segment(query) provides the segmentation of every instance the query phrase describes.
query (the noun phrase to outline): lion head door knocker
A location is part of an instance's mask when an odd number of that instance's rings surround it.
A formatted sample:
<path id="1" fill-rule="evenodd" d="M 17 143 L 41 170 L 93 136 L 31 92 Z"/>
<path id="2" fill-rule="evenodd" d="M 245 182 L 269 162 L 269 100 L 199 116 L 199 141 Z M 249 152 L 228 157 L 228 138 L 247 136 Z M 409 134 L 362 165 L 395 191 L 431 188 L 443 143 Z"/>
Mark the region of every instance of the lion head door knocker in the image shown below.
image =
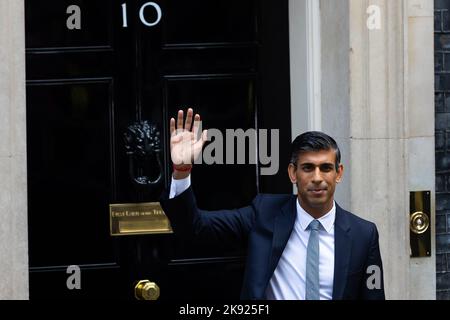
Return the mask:
<path id="1" fill-rule="evenodd" d="M 125 147 L 129 162 L 129 173 L 134 185 L 138 187 L 148 188 L 149 186 L 152 189 L 161 184 L 162 180 L 163 170 L 161 159 L 161 146 L 160 133 L 155 125 L 151 124 L 147 121 L 141 121 L 129 126 L 124 134 Z M 157 176 L 152 180 L 150 176 L 144 173 L 149 170 L 148 174 L 153 173 L 152 176 Z M 154 167 L 156 163 L 157 168 Z"/>

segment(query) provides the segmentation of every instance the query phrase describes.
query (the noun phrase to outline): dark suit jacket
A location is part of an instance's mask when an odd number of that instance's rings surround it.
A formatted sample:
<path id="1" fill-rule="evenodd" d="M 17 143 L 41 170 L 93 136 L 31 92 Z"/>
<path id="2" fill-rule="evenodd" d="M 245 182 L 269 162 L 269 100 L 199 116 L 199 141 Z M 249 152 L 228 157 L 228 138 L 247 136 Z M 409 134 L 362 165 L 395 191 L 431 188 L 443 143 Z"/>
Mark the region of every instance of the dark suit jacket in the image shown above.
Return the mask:
<path id="1" fill-rule="evenodd" d="M 248 253 L 243 285 L 241 295 L 241 299 L 265 299 L 265 291 L 277 265 L 293 229 L 297 213 L 295 195 L 283 195 L 261 194 L 257 195 L 250 206 L 233 210 L 207 211 L 197 208 L 195 196 L 190 186 L 186 191 L 174 198 L 169 200 L 167 190 L 161 199 L 161 204 L 170 221 L 175 233 L 185 236 L 207 237 L 209 243 L 229 244 L 231 246 L 248 245 Z M 375 224 L 362 219 L 344 210 L 337 205 L 335 223 L 335 257 L 333 295 L 333 299 L 384 299 L 383 272 L 378 240 L 378 233 Z M 378 266 L 381 273 L 380 288 L 369 289 L 366 283 L 369 277 L 372 284 L 372 271 L 367 272 L 367 268 L 373 265 Z"/>

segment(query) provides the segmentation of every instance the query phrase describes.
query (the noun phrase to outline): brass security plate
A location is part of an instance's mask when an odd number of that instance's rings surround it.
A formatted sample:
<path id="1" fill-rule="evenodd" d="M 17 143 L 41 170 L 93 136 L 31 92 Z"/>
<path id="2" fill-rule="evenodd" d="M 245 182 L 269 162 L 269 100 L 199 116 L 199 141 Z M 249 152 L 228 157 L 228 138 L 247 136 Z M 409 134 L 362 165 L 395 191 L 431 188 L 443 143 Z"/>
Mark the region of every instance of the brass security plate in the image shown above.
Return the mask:
<path id="1" fill-rule="evenodd" d="M 114 204 L 109 204 L 110 212 L 110 232 L 111 236 L 135 235 L 146 234 L 156 234 L 173 233 L 170 223 L 159 203 L 160 202 L 150 202 L 146 203 L 136 203 Z"/>
<path id="2" fill-rule="evenodd" d="M 409 221 L 410 233 L 410 239 L 411 257 L 424 257 L 431 256 L 431 206 L 430 208 L 431 195 L 431 191 L 414 191 L 410 193 L 410 217 Z"/>

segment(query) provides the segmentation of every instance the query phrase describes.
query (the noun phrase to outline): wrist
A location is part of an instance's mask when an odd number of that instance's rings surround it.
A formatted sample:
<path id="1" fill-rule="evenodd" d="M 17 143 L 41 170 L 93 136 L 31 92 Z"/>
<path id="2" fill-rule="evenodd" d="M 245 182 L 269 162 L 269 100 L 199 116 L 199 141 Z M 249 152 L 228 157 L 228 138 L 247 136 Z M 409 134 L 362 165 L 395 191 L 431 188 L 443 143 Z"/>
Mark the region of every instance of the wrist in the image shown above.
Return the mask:
<path id="1" fill-rule="evenodd" d="M 177 179 L 182 179 L 187 178 L 190 174 L 192 169 L 192 165 L 177 165 L 173 164 L 173 178 L 179 180 Z"/>
<path id="2" fill-rule="evenodd" d="M 192 164 L 185 164 L 177 165 L 173 164 L 173 171 L 186 172 L 190 172 L 192 169 Z"/>

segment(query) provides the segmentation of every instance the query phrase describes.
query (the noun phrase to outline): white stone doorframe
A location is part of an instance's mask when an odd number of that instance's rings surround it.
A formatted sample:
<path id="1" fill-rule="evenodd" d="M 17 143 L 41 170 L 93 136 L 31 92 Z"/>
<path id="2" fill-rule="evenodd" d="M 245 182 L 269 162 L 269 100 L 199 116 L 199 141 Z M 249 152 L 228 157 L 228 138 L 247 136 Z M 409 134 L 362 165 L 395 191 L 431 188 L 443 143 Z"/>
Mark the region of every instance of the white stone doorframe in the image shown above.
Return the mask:
<path id="1" fill-rule="evenodd" d="M 28 242 L 27 219 L 27 182 L 26 149 L 26 117 L 25 82 L 25 41 L 24 0 L 0 0 L 0 7 L 0 145 L 0 266 L 0 299 L 28 299 Z"/>
<path id="2" fill-rule="evenodd" d="M 436 299 L 435 252 L 435 230 L 434 107 L 433 0 L 290 0 L 291 108 L 293 137 L 307 130 L 322 130 L 335 137 L 341 149 L 343 162 L 346 168 L 343 181 L 337 190 L 336 199 L 344 207 L 378 224 L 384 269 L 387 299 Z M 430 190 L 432 194 L 432 256 L 425 258 L 409 258 L 409 191 Z M 369 5 L 375 5 L 380 9 L 381 29 L 371 30 L 367 26 Z"/>
<path id="3" fill-rule="evenodd" d="M 290 0 L 289 5 L 290 55 L 291 71 L 290 75 L 291 81 L 291 104 L 292 136 L 293 138 L 305 131 L 312 130 L 321 130 L 321 55 L 320 14 L 319 1 L 315 0 Z"/>
<path id="4" fill-rule="evenodd" d="M 301 133 L 312 130 L 321 130 L 322 126 L 321 95 L 321 55 L 320 14 L 319 1 L 315 0 L 289 0 L 289 15 L 290 61 L 291 103 L 291 132 L 292 140 Z M 293 187 L 293 194 L 297 193 L 295 184 Z"/>

